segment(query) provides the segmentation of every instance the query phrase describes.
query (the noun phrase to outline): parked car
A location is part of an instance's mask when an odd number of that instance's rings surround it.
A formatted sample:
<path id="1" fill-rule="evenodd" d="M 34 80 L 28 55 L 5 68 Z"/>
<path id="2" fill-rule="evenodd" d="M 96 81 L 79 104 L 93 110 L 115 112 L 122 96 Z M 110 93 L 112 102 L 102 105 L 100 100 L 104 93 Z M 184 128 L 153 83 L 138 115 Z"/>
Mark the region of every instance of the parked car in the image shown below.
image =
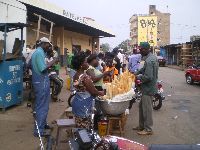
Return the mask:
<path id="1" fill-rule="evenodd" d="M 165 58 L 161 56 L 157 56 L 158 62 L 159 62 L 159 66 L 163 66 L 163 68 L 166 64 L 166 59 Z"/>
<path id="2" fill-rule="evenodd" d="M 193 84 L 195 82 L 199 82 L 200 84 L 200 64 L 198 65 L 189 66 L 185 73 L 186 81 L 186 83 L 191 84 Z"/>

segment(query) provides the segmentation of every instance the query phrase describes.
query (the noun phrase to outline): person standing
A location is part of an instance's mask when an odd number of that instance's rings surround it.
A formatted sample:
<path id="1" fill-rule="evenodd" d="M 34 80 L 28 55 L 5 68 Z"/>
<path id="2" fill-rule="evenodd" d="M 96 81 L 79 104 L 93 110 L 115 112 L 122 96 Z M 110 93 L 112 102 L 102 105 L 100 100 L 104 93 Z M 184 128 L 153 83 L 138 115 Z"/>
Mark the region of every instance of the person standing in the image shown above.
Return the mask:
<path id="1" fill-rule="evenodd" d="M 145 58 L 145 62 L 143 68 L 141 68 L 138 72 L 134 73 L 137 75 L 136 78 L 141 80 L 142 84 L 141 85 L 142 96 L 141 100 L 139 104 L 139 126 L 135 128 L 132 129 L 134 130 L 138 130 L 137 134 L 142 135 L 149 135 L 153 134 L 152 128 L 153 124 L 152 111 L 153 110 L 152 105 L 152 100 L 154 95 L 157 91 L 157 85 L 156 87 L 158 76 L 158 66 L 159 66 L 158 62 L 157 57 L 150 52 L 150 47 L 149 43 L 145 42 L 141 42 L 140 45 L 141 49 L 140 50 L 141 55 Z"/>
<path id="2" fill-rule="evenodd" d="M 118 49 L 118 52 L 117 57 L 119 58 L 121 67 L 120 70 L 120 74 L 121 74 L 123 69 L 124 57 L 125 57 L 123 53 L 123 49 Z"/>
<path id="3" fill-rule="evenodd" d="M 50 83 L 47 69 L 57 62 L 57 59 L 54 58 L 52 61 L 47 64 L 46 65 L 45 60 L 46 55 L 45 53 L 49 51 L 49 48 L 51 45 L 50 41 L 46 38 L 44 37 L 40 39 L 39 44 L 39 45 L 35 51 L 32 55 L 31 59 L 32 73 L 32 82 L 34 90 L 35 96 L 35 101 L 34 108 L 35 114 L 36 112 L 35 118 L 38 124 L 39 131 L 41 136 L 45 136 L 49 134 L 44 130 L 50 128 L 48 125 L 46 120 L 47 118 L 49 108 L 50 96 Z M 35 125 L 34 132 L 34 136 L 38 136 L 38 131 L 36 126 Z"/>
<path id="4" fill-rule="evenodd" d="M 119 52 L 117 48 L 114 48 L 112 53 L 114 56 L 114 61 L 116 62 L 115 67 L 118 71 L 118 74 L 120 74 L 121 65 L 120 60 L 118 56 L 118 52 Z"/>
<path id="5" fill-rule="evenodd" d="M 139 68 L 139 66 L 141 59 L 141 54 L 139 54 L 137 53 L 137 49 L 133 49 L 133 53 L 129 58 L 128 66 L 128 70 L 132 73 L 136 72 Z"/>
<path id="6" fill-rule="evenodd" d="M 58 46 L 54 46 L 53 55 L 53 57 L 58 58 L 59 58 L 59 52 L 58 54 L 59 49 Z M 59 75 L 59 71 L 61 67 L 59 62 L 58 62 L 54 65 L 54 69 L 57 74 L 58 75 Z"/>
<path id="7" fill-rule="evenodd" d="M 91 54 L 87 59 L 87 61 L 89 65 L 89 67 L 86 72 L 90 77 L 93 82 L 93 83 L 95 87 L 98 91 L 103 91 L 103 79 L 105 76 L 109 76 L 111 72 L 110 71 L 106 71 L 102 73 L 102 72 L 95 68 L 99 66 L 98 57 L 96 54 Z M 97 100 L 95 100 L 95 104 L 96 112 L 94 118 L 94 129 L 98 129 L 98 120 L 99 122 L 102 115 L 100 106 L 100 102 Z"/>
<path id="8" fill-rule="evenodd" d="M 99 62 L 99 66 L 97 67 L 96 68 L 102 72 L 104 72 L 106 65 L 104 61 L 104 54 L 103 53 L 99 53 L 98 56 Z"/>

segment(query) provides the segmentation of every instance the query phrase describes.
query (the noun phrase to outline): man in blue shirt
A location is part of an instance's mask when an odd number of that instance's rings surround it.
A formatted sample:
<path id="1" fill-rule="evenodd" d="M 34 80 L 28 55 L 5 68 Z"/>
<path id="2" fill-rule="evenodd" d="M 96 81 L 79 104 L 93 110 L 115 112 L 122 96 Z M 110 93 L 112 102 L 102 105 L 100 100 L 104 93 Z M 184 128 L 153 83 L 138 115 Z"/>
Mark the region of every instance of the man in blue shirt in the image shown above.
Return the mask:
<path id="1" fill-rule="evenodd" d="M 133 53 L 129 58 L 128 66 L 128 70 L 133 73 L 134 73 L 139 69 L 139 65 L 141 60 L 141 54 L 139 54 L 137 53 L 137 49 L 133 49 Z"/>
<path id="2" fill-rule="evenodd" d="M 45 131 L 46 128 L 50 128 L 49 127 L 46 120 L 47 118 L 49 108 L 50 96 L 50 83 L 47 70 L 50 67 L 58 60 L 55 58 L 50 62 L 47 65 L 45 61 L 46 54 L 44 54 L 48 51 L 51 44 L 49 40 L 46 38 L 44 37 L 40 39 L 39 45 L 35 51 L 32 55 L 31 59 L 32 71 L 32 82 L 35 94 L 35 101 L 34 108 L 35 114 L 36 112 L 35 118 L 38 124 L 39 131 L 41 136 L 44 136 L 48 134 Z M 36 125 L 34 131 L 34 136 L 38 136 L 38 133 Z"/>

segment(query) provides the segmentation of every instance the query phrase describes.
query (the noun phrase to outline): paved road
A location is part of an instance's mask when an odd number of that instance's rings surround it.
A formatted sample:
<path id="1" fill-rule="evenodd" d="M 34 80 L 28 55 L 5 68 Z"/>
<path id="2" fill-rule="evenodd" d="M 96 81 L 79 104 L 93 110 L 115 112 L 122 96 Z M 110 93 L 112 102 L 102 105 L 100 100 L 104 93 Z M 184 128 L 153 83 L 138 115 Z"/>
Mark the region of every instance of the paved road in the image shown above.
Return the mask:
<path id="1" fill-rule="evenodd" d="M 141 143 L 150 145 L 151 144 L 195 144 L 200 143 L 200 129 L 199 131 L 200 125 L 200 85 L 187 85 L 185 81 L 184 72 L 178 70 L 172 69 L 165 67 L 166 68 L 161 67 L 159 70 L 159 78 L 164 82 L 163 84 L 165 92 L 166 99 L 163 104 L 163 107 L 158 111 L 154 111 L 153 117 L 154 119 L 154 135 L 150 136 L 138 136 L 135 132 L 131 130 L 132 127 L 138 125 L 138 104 L 135 104 L 129 116 L 128 122 L 126 128 L 126 137 L 137 141 Z"/>
<path id="2" fill-rule="evenodd" d="M 154 135 L 150 136 L 138 136 L 135 131 L 132 130 L 132 127 L 138 125 L 138 103 L 134 104 L 129 116 L 127 123 L 125 127 L 125 137 L 129 139 L 134 140 L 141 143 L 149 145 L 154 144 L 195 144 L 200 143 L 200 108 L 200 85 L 186 85 L 184 77 L 184 72 L 175 69 L 171 69 L 164 67 L 166 68 L 160 68 L 159 73 L 159 78 L 164 81 L 164 87 L 166 98 L 163 104 L 163 107 L 158 111 L 154 111 L 153 118 L 154 116 Z M 39 143 L 39 139 L 33 137 L 32 133 L 33 127 L 33 118 L 31 114 L 31 110 L 26 107 L 26 101 L 20 106 L 11 108 L 5 113 L 0 113 L 0 149 L 9 150 L 14 148 L 18 150 L 34 150 L 38 147 Z M 49 118 L 49 122 L 55 119 L 60 118 L 64 111 L 67 105 L 66 98 L 68 94 L 65 87 L 62 91 L 61 97 L 64 102 L 57 103 L 53 102 L 50 105 Z M 67 149 L 69 143 L 65 142 L 61 144 L 61 149 Z M 62 135 L 62 140 L 65 140 L 68 134 L 63 130 Z M 65 74 L 63 70 L 62 75 L 63 79 L 66 79 Z M 55 136 L 56 126 L 53 135 Z"/>

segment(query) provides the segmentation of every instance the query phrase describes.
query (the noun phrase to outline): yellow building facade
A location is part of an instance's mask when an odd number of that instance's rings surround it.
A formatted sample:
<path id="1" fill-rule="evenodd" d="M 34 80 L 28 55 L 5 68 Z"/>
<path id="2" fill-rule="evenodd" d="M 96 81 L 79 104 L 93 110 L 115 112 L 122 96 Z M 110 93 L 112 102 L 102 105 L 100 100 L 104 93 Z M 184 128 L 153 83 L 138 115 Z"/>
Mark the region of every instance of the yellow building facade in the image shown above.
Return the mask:
<path id="1" fill-rule="evenodd" d="M 138 43 L 143 42 L 149 42 L 150 46 L 157 46 L 157 16 L 139 16 L 138 19 Z"/>

